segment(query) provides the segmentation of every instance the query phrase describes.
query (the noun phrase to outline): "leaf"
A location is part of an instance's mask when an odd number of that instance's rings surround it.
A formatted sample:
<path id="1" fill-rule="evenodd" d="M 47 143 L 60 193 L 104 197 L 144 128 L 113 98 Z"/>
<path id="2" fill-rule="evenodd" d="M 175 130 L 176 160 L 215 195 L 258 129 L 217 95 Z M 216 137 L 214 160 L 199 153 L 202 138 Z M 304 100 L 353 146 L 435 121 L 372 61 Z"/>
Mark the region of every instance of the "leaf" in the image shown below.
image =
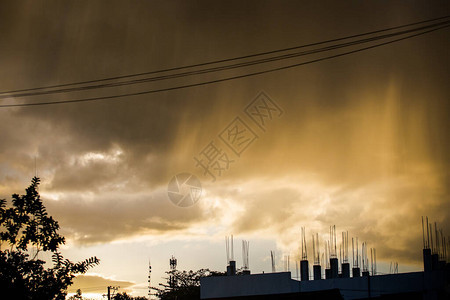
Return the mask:
<path id="1" fill-rule="evenodd" d="M 74 263 L 64 258 L 58 250 L 60 245 L 65 243 L 65 238 L 58 233 L 59 225 L 53 217 L 49 216 L 37 190 L 40 180 L 34 176 L 31 184 L 26 190 L 26 194 L 20 196 L 16 194 L 12 195 L 12 207 L 8 208 L 6 199 L 0 199 L 0 224 L 3 229 L 0 233 L 0 239 L 11 246 L 10 250 L 0 250 L 0 280 L 5 288 L 1 293 L 15 295 L 15 299 L 65 299 L 67 288 L 72 282 L 74 277 L 78 274 L 82 274 L 100 262 L 95 256 L 78 263 Z M 29 245 L 37 246 L 38 251 L 51 252 L 53 267 L 44 268 L 45 261 L 28 257 Z"/>

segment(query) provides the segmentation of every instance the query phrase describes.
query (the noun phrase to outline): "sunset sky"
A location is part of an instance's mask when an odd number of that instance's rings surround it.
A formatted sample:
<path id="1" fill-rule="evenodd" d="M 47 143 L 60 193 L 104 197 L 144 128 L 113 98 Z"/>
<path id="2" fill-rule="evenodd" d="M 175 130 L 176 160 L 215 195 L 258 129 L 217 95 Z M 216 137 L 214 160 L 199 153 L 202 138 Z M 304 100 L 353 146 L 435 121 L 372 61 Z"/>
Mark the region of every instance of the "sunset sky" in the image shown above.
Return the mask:
<path id="1" fill-rule="evenodd" d="M 152 263 L 152 285 L 161 282 L 173 254 L 178 260 L 178 269 L 185 270 L 208 268 L 222 271 L 226 268 L 225 236 L 234 234 L 237 266 L 242 266 L 241 239 L 250 240 L 250 270 L 255 273 L 271 271 L 270 250 L 277 251 L 277 270 L 283 270 L 283 256 L 290 254 L 292 271 L 295 276 L 294 258 L 299 256 L 301 226 L 306 228 L 308 244 L 313 233 L 320 233 L 322 251 L 331 225 L 336 225 L 338 238 L 343 230 L 377 250 L 378 272 L 388 273 L 390 262 L 398 262 L 400 271 L 421 270 L 422 240 L 421 216 L 428 216 L 450 235 L 450 139 L 449 128 L 450 98 L 450 27 L 434 32 L 357 53 L 261 75 L 176 90 L 88 102 L 19 107 L 0 107 L 0 198 L 10 199 L 11 193 L 22 193 L 36 173 L 43 180 L 39 190 L 50 214 L 58 220 L 67 239 L 62 254 L 74 261 L 96 255 L 102 262 L 76 281 L 69 291 L 81 288 L 84 293 L 105 294 L 107 285 L 117 285 L 134 295 L 147 295 L 148 261 Z M 19 1 L 0 0 L 0 92 L 86 81 L 173 68 L 315 43 L 450 15 L 450 1 Z M 289 65 L 344 52 L 339 51 L 239 69 L 140 84 L 27 97 L 1 97 L 0 105 L 59 101 L 134 93 L 202 82 Z M 167 190 L 170 179 L 178 173 L 193 173 L 201 182 L 202 196 L 194 206 L 180 208 L 170 201 Z M 195 161 L 212 141 L 234 161 L 214 181 Z M 237 120 L 252 130 L 254 138 L 237 156 L 219 136 Z M 261 127 L 246 114 L 246 108 L 259 99 L 264 94 L 279 110 Z"/>

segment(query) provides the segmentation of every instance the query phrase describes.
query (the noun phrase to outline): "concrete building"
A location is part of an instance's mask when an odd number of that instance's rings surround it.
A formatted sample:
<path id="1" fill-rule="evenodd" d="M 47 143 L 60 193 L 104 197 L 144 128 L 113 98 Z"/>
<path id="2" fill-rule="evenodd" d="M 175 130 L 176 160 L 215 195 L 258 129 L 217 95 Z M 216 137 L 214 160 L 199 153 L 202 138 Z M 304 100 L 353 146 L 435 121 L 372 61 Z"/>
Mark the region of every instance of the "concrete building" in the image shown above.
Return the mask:
<path id="1" fill-rule="evenodd" d="M 339 278 L 304 281 L 292 280 L 290 272 L 272 273 L 248 275 L 209 277 L 201 279 L 201 299 L 324 299 L 368 299 L 372 298 L 381 299 L 448 299 L 448 284 L 444 270 L 439 271 L 419 272 L 371 276 L 352 278 Z"/>
<path id="2" fill-rule="evenodd" d="M 324 280 L 321 274 L 315 274 L 311 279 L 308 271 L 301 281 L 292 279 L 290 272 L 286 272 L 258 274 L 250 274 L 249 270 L 241 275 L 236 275 L 235 260 L 229 261 L 227 276 L 207 277 L 201 279 L 200 286 L 201 299 L 231 299 L 235 300 L 272 299 L 343 299 L 347 300 L 360 299 L 386 299 L 431 300 L 450 299 L 450 265 L 445 259 L 448 253 L 444 251 L 439 251 L 439 247 L 430 247 L 424 236 L 423 262 L 425 271 L 395 274 L 378 275 L 372 263 L 372 276 L 368 270 L 366 265 L 361 277 L 358 264 L 353 266 L 352 278 L 350 275 L 350 265 L 346 262 L 342 263 L 342 273 L 338 273 L 338 260 L 330 257 L 330 268 L 324 271 L 329 271 Z M 334 265 L 336 270 L 331 272 Z M 306 260 L 303 265 L 309 264 Z"/>

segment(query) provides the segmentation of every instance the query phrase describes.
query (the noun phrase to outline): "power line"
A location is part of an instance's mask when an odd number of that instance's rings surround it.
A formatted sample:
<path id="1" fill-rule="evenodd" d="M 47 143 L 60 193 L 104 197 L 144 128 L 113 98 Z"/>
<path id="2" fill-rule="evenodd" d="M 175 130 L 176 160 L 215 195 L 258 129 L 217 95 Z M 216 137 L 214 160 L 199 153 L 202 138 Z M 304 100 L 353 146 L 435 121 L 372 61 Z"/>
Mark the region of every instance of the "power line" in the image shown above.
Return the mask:
<path id="1" fill-rule="evenodd" d="M 0 95 L 16 93 L 20 92 L 40 90 L 52 88 L 66 87 L 68 86 L 77 85 L 121 79 L 141 76 L 186 69 L 227 62 L 244 59 L 261 56 L 293 50 L 335 42 L 383 32 L 404 28 L 445 19 L 449 19 L 450 15 L 407 24 L 388 28 L 350 36 L 338 38 L 320 42 L 313 43 L 287 48 L 275 50 L 243 56 L 236 57 L 213 61 L 201 63 L 178 67 L 170 68 L 159 70 L 119 76 L 100 79 L 63 84 L 32 88 L 15 90 L 0 92 Z"/>
<path id="2" fill-rule="evenodd" d="M 410 35 L 400 38 L 385 42 L 338 54 L 332 55 L 295 64 L 249 73 L 241 75 L 227 77 L 214 80 L 207 81 L 191 84 L 174 86 L 174 87 L 163 88 L 131 93 L 107 96 L 103 96 L 87 98 L 46 102 L 27 103 L 17 104 L 8 104 L 0 105 L 0 108 L 9 107 L 16 107 L 35 106 L 46 105 L 63 104 L 85 102 L 119 98 L 129 96 L 135 96 L 175 90 L 206 85 L 254 76 L 273 72 L 292 68 L 300 66 L 314 63 L 351 54 L 371 49 L 401 41 L 449 27 L 450 25 L 443 25 L 436 28 Z"/>
<path id="3" fill-rule="evenodd" d="M 430 30 L 405 37 L 386 42 L 339 54 L 330 56 L 290 65 L 241 75 L 228 77 L 209 81 L 185 85 L 181 85 L 173 87 L 150 90 L 139 92 L 116 95 L 95 97 L 88 98 L 67 100 L 48 102 L 27 103 L 17 104 L 12 104 L 0 105 L 0 108 L 5 107 L 18 107 L 31 106 L 48 105 L 72 103 L 95 101 L 110 99 L 114 99 L 129 96 L 136 96 L 160 92 L 169 91 L 194 87 L 217 83 L 237 79 L 269 73 L 309 64 L 322 61 L 347 55 L 378 47 L 414 37 L 442 29 L 450 26 L 450 25 L 446 25 Z"/>
<path id="4" fill-rule="evenodd" d="M 393 37 L 404 34 L 444 25 L 450 23 L 450 21 L 443 22 L 407 30 L 368 38 L 329 46 L 321 48 L 305 51 L 292 53 L 251 61 L 238 63 L 230 65 L 222 66 L 191 71 L 160 76 L 111 83 L 68 88 L 52 90 L 42 90 L 38 92 L 30 92 L 2 95 L 0 93 L 0 99 L 10 97 L 17 97 L 34 96 L 51 94 L 71 92 L 88 90 L 102 88 L 116 87 L 120 86 L 150 82 L 183 77 L 227 70 L 251 66 L 266 63 L 309 55 L 318 53 L 356 45 Z"/>

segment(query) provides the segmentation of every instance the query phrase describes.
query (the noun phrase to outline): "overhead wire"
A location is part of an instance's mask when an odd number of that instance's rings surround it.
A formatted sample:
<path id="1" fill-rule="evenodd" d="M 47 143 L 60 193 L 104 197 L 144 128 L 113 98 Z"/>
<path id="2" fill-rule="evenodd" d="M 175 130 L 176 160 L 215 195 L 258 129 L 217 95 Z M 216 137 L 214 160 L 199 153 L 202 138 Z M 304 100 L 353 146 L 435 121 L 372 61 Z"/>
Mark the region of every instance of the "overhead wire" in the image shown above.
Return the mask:
<path id="1" fill-rule="evenodd" d="M 450 21 L 447 21 L 412 29 L 368 38 L 339 44 L 311 50 L 293 53 L 246 62 L 229 65 L 186 72 L 133 80 L 103 84 L 52 90 L 36 92 L 21 93 L 0 95 L 0 99 L 12 97 L 20 97 L 33 96 L 80 91 L 102 88 L 115 87 L 134 84 L 138 84 L 150 82 L 183 77 L 221 71 L 228 70 L 256 65 L 271 62 L 304 56 L 351 46 L 375 41 L 426 29 L 436 27 L 441 25 L 450 24 Z"/>
<path id="2" fill-rule="evenodd" d="M 181 85 L 171 87 L 149 90 L 138 92 L 115 95 L 94 97 L 78 99 L 55 101 L 29 103 L 11 104 L 6 104 L 0 105 L 0 108 L 5 107 L 22 107 L 29 106 L 48 105 L 94 101 L 119 98 L 129 96 L 135 96 L 160 92 L 182 89 L 199 86 L 221 82 L 237 79 L 273 72 L 296 67 L 317 62 L 339 57 L 355 53 L 389 44 L 425 34 L 445 28 L 450 26 L 447 22 L 443 22 L 444 24 L 435 28 L 424 31 L 381 43 L 346 52 L 328 56 L 303 62 L 280 67 L 273 68 L 266 70 L 248 73 L 246 74 L 233 76 L 191 84 Z"/>
<path id="3" fill-rule="evenodd" d="M 55 85 L 15 90 L 0 92 L 0 95 L 16 93 L 21 92 L 54 88 L 91 83 L 107 81 L 140 76 L 180 70 L 214 64 L 222 63 L 232 61 L 267 55 L 276 53 L 289 51 L 307 47 L 316 46 L 328 43 L 336 42 L 340 41 L 383 32 L 404 28 L 445 19 L 449 19 L 450 15 L 427 20 L 426 20 L 388 28 L 364 33 L 329 40 L 292 47 L 264 52 L 242 56 L 200 63 L 178 67 L 170 68 L 147 72 L 138 73 L 93 80 L 84 81 Z"/>

